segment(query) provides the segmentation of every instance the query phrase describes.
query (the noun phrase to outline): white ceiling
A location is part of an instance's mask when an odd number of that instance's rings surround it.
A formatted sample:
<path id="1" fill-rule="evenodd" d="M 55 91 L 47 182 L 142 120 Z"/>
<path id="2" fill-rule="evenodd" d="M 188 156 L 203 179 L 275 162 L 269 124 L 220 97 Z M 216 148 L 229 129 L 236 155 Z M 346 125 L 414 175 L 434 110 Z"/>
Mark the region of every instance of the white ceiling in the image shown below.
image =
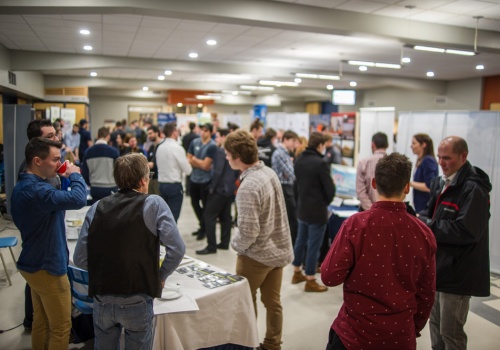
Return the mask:
<path id="1" fill-rule="evenodd" d="M 227 0 L 140 1 L 99 0 L 71 1 L 53 0 L 46 4 L 36 0 L 18 1 L 0 1 L 0 43 L 11 51 L 12 70 L 41 71 L 46 77 L 46 86 L 88 85 L 93 92 L 116 90 L 138 90 L 146 84 L 153 90 L 184 89 L 237 90 L 240 84 L 258 84 L 259 80 L 293 80 L 295 72 L 342 74 L 341 81 L 304 79 L 298 88 L 277 88 L 275 92 L 285 99 L 313 99 L 328 95 L 326 84 L 332 84 L 337 88 L 347 88 L 352 79 L 358 83 L 357 89 L 368 89 L 382 86 L 423 87 L 430 80 L 444 81 L 500 74 L 500 0 L 282 0 L 270 1 L 240 0 L 236 2 Z M 341 62 L 349 59 L 399 63 L 404 43 L 423 44 L 473 50 L 476 24 L 479 29 L 477 36 L 478 55 L 470 57 L 421 52 L 405 48 L 402 53 L 413 60 L 400 70 L 370 68 L 365 72 Z M 163 81 L 156 79 L 167 68 L 174 72 Z M 217 46 L 207 46 L 206 39 L 217 39 Z M 435 72 L 435 78 L 427 78 L 425 74 L 429 69 Z M 90 30 L 90 35 L 84 36 L 78 33 L 83 28 Z M 196 52 L 200 55 L 195 60 L 188 57 L 189 52 Z M 93 51 L 83 51 L 83 45 L 92 45 Z M 486 68 L 481 71 L 475 69 L 476 64 L 483 64 Z M 89 78 L 90 71 L 97 71 L 98 77 Z M 479 21 L 474 16 L 483 16 Z"/>

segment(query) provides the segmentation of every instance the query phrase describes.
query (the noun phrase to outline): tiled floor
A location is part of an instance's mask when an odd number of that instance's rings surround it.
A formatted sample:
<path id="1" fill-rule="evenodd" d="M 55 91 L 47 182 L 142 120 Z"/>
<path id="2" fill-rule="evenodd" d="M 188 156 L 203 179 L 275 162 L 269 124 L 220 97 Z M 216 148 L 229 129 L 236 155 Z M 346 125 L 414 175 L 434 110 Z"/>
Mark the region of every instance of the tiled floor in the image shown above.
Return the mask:
<path id="1" fill-rule="evenodd" d="M 304 293 L 303 284 L 295 285 L 290 284 L 293 271 L 291 266 L 285 268 L 282 290 L 282 299 L 284 314 L 283 350 L 308 350 L 325 349 L 329 328 L 342 302 L 342 287 L 331 288 L 325 293 Z M 492 295 L 488 298 L 473 298 L 466 328 L 469 339 L 469 349 L 490 350 L 499 349 L 500 339 L 500 278 L 492 276 Z M 13 286 L 9 286 L 3 268 L 0 271 L 0 329 L 4 330 L 18 325 L 22 322 L 24 315 L 24 280 L 16 270 L 8 250 L 4 249 L 2 251 L 12 277 Z M 190 233 L 197 229 L 197 222 L 189 202 L 189 197 L 186 197 L 183 206 L 179 223 L 179 228 L 187 246 L 187 255 L 196 256 L 195 251 L 204 247 L 206 243 L 197 241 Z M 13 330 L 0 334 L 0 349 L 12 350 L 23 349 L 30 349 L 31 345 L 30 333 L 25 332 L 21 326 Z M 235 265 L 235 251 L 220 251 L 214 255 L 203 256 L 204 261 L 234 273 Z M 0 219 L 0 237 L 19 235 L 13 223 L 4 219 Z M 429 332 L 427 326 L 422 333 L 422 337 L 417 340 L 418 350 L 424 350 L 430 349 Z M 259 331 L 262 338 L 265 330 L 265 311 L 259 301 L 258 319 Z M 85 344 L 71 345 L 69 349 L 92 349 L 92 341 Z M 21 245 L 15 246 L 15 255 L 19 255 Z"/>

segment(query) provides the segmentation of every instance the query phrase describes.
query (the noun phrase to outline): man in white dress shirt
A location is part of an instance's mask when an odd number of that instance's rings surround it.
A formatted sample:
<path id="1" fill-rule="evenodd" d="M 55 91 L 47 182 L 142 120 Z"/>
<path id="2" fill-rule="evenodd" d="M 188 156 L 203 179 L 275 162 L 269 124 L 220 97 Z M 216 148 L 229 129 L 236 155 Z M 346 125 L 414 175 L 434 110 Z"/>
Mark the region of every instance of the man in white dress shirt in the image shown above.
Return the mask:
<path id="1" fill-rule="evenodd" d="M 183 193 L 182 180 L 184 175 L 190 175 L 192 171 L 192 167 L 189 163 L 186 157 L 186 152 L 182 146 L 178 143 L 179 132 L 175 122 L 165 124 L 163 131 L 165 135 L 165 141 L 159 145 L 156 151 L 156 162 L 158 170 L 158 178 L 160 195 L 167 203 L 177 223 L 179 217 L 183 200 Z"/>

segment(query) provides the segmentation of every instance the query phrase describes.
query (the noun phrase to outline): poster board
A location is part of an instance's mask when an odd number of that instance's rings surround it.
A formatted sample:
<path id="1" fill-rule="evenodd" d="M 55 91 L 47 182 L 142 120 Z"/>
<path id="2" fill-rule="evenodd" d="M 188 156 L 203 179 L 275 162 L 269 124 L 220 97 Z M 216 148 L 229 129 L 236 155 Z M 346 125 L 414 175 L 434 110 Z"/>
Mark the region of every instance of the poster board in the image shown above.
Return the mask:
<path id="1" fill-rule="evenodd" d="M 295 132 L 300 136 L 309 137 L 309 113 L 269 113 L 267 116 L 267 121 L 266 127 L 270 127 L 276 130 L 282 129 L 285 130 L 291 130 Z"/>
<path id="2" fill-rule="evenodd" d="M 386 134 L 389 142 L 389 146 L 386 153 L 389 154 L 394 150 L 394 128 L 396 116 L 395 107 L 386 107 L 384 108 L 360 108 L 359 119 L 359 150 L 358 159 L 362 159 L 372 155 L 371 142 L 372 136 L 377 132 L 382 132 Z"/>

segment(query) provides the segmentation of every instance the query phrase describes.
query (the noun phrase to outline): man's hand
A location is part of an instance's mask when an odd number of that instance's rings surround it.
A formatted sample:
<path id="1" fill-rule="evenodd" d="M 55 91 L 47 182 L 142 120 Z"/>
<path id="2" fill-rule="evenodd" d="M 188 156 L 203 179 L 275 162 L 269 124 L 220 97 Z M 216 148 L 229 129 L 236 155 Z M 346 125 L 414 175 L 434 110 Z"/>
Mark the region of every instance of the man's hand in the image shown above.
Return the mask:
<path id="1" fill-rule="evenodd" d="M 73 173 L 81 173 L 81 171 L 79 167 L 72 163 L 68 162 L 68 165 L 65 173 L 60 176 L 62 176 L 67 178 L 68 177 Z"/>

